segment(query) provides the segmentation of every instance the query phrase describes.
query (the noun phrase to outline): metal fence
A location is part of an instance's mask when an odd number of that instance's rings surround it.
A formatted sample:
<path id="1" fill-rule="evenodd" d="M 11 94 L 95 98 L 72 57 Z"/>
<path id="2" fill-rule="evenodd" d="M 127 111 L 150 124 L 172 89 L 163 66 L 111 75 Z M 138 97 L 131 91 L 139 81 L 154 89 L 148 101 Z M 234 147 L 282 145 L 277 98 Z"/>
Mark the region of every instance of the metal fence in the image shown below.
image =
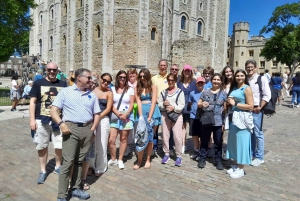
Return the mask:
<path id="1" fill-rule="evenodd" d="M 11 105 L 10 92 L 8 91 L 9 92 L 4 91 L 1 91 L 0 94 L 0 106 L 7 106 Z"/>

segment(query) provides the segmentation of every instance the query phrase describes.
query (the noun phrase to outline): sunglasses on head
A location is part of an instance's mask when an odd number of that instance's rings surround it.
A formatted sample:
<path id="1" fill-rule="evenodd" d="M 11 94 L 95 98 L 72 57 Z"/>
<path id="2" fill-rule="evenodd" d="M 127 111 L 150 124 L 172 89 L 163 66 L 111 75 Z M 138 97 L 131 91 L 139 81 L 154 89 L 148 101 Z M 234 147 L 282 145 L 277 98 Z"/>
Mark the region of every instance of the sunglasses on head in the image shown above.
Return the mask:
<path id="1" fill-rule="evenodd" d="M 104 83 L 111 84 L 111 81 L 105 80 L 107 79 L 102 78 L 103 82 Z"/>
<path id="2" fill-rule="evenodd" d="M 49 72 L 54 71 L 52 72 L 57 72 L 59 70 L 57 69 L 49 69 L 48 67 L 47 71 Z"/>

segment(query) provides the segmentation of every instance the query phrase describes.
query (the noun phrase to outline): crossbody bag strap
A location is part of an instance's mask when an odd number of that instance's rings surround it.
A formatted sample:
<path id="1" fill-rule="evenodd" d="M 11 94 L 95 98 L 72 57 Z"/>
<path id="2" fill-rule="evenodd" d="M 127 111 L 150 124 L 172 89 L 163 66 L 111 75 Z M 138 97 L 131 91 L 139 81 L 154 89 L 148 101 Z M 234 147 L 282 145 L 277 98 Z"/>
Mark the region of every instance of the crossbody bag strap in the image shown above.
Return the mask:
<path id="1" fill-rule="evenodd" d="M 120 105 L 122 100 L 125 93 L 125 87 L 124 89 L 118 103 L 118 105 L 116 109 L 119 110 Z"/>
<path id="2" fill-rule="evenodd" d="M 215 113 L 216 101 L 217 103 L 218 98 L 219 98 L 221 93 L 221 89 L 220 89 L 217 95 L 216 100 L 214 104 L 214 108 L 213 112 Z"/>

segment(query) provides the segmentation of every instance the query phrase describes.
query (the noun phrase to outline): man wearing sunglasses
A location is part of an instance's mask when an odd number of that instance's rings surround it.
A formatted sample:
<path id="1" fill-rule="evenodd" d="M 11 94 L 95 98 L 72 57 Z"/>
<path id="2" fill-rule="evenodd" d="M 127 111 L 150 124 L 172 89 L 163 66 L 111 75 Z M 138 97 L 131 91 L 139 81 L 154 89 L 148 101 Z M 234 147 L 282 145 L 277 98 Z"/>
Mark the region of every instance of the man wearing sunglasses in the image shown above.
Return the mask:
<path id="1" fill-rule="evenodd" d="M 37 182 L 37 184 L 43 184 L 47 176 L 46 167 L 48 155 L 48 147 L 51 136 L 55 151 L 55 156 L 56 164 L 55 168 L 54 173 L 59 174 L 60 172 L 62 157 L 62 136 L 59 127 L 52 120 L 50 114 L 50 109 L 55 98 L 59 91 L 63 88 L 67 86 L 66 82 L 61 81 L 56 78 L 58 71 L 58 66 L 53 62 L 49 62 L 46 67 L 46 77 L 35 81 L 30 91 L 29 96 L 31 97 L 30 102 L 29 110 L 30 114 L 30 127 L 34 132 L 34 140 L 33 140 L 36 144 L 36 148 L 38 152 L 40 171 Z"/>

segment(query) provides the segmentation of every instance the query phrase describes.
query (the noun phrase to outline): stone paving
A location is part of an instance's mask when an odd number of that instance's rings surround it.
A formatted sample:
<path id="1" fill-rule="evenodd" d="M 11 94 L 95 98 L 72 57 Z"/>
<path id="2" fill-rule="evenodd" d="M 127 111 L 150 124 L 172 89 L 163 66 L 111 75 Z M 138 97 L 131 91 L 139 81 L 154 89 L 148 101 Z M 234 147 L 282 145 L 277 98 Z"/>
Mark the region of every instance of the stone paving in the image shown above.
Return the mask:
<path id="1" fill-rule="evenodd" d="M 213 160 L 209 159 L 205 169 L 197 169 L 197 162 L 189 159 L 189 154 L 183 154 L 183 163 L 181 167 L 174 167 L 174 160 L 170 160 L 167 165 L 159 164 L 163 155 L 160 149 L 157 157 L 153 158 L 151 169 L 145 171 L 143 167 L 135 172 L 132 168 L 136 158 L 134 154 L 129 155 L 124 161 L 126 168 L 118 171 L 117 166 L 109 168 L 107 172 L 99 178 L 92 176 L 88 177 L 88 181 L 91 185 L 89 192 L 91 196 L 90 201 L 108 200 L 232 200 L 300 200 L 300 184 L 299 171 L 300 159 L 299 130 L 300 108 L 293 109 L 286 106 L 287 102 L 283 102 L 283 107 L 277 107 L 277 114 L 265 120 L 264 126 L 265 134 L 265 163 L 258 167 L 245 166 L 246 176 L 239 179 L 230 179 L 225 170 L 219 172 L 213 165 Z M 36 185 L 39 169 L 36 150 L 30 135 L 28 111 L 24 110 L 12 118 L 12 114 L 5 108 L 0 107 L 0 122 L 1 126 L 0 133 L 0 201 L 18 200 L 23 201 L 31 200 L 54 201 L 57 195 L 58 176 L 53 173 L 54 165 L 52 144 L 49 149 L 49 161 L 47 169 L 49 175 L 44 185 Z M 192 148 L 192 140 L 188 137 L 188 146 Z M 231 163 L 224 160 L 224 164 L 228 169 Z M 76 197 L 70 200 L 78 200 Z"/>

